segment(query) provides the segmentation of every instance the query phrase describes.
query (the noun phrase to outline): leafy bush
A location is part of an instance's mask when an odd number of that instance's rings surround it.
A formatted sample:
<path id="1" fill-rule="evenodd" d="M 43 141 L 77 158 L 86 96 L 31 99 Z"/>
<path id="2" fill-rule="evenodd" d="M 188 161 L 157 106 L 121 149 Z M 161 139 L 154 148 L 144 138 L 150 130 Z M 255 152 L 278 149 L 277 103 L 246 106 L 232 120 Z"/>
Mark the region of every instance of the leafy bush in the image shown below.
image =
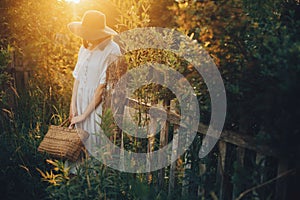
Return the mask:
<path id="1" fill-rule="evenodd" d="M 112 169 L 92 158 L 88 158 L 78 167 L 75 176 L 70 177 L 68 173 L 69 169 L 64 166 L 64 162 L 56 160 L 47 160 L 52 166 L 51 170 L 47 172 L 40 171 L 44 181 L 48 182 L 47 191 L 50 199 L 59 199 L 63 200 L 72 199 L 144 199 L 163 199 L 164 195 L 160 192 L 158 192 L 152 187 L 137 177 L 135 178 L 130 174 L 120 172 Z"/>

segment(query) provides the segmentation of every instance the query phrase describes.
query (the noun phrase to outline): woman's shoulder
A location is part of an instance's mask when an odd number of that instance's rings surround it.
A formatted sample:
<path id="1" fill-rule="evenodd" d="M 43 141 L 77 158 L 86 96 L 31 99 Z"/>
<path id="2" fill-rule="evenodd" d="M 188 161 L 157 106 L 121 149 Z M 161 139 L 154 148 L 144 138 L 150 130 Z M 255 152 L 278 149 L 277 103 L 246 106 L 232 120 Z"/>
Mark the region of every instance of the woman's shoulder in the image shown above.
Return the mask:
<path id="1" fill-rule="evenodd" d="M 120 49 L 119 45 L 113 40 L 111 40 L 110 43 L 111 48 L 114 49 Z"/>
<path id="2" fill-rule="evenodd" d="M 83 45 L 81 45 L 78 52 L 78 56 L 80 57 L 86 49 Z"/>
<path id="3" fill-rule="evenodd" d="M 110 44 L 111 48 L 110 48 L 112 53 L 120 54 L 120 47 L 119 46 L 115 41 L 111 40 Z"/>

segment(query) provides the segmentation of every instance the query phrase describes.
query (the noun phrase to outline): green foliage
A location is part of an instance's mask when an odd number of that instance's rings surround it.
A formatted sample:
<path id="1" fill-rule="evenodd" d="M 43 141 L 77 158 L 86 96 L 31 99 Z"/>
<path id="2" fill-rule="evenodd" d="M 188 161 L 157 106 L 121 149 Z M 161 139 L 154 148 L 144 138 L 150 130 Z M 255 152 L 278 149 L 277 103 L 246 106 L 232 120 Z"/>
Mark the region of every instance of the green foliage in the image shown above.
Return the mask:
<path id="1" fill-rule="evenodd" d="M 56 160 L 48 160 L 47 162 L 51 164 L 52 168 L 49 172 L 45 172 L 38 170 L 42 176 L 44 181 L 48 182 L 47 191 L 51 199 L 62 199 L 60 200 L 69 199 L 162 199 L 163 195 L 162 193 L 157 193 L 154 188 L 151 187 L 141 180 L 135 178 L 130 174 L 124 173 L 108 168 L 107 166 L 92 158 L 88 158 L 77 168 L 76 175 L 72 177 L 68 177 L 68 168 L 65 168 L 63 162 Z"/>
<path id="2" fill-rule="evenodd" d="M 64 183 L 70 179 L 68 176 L 69 176 L 69 168 L 64 166 L 64 163 L 60 161 L 56 160 L 46 160 L 47 162 L 48 163 L 52 165 L 53 168 L 54 166 L 53 171 L 51 168 L 50 172 L 46 171 L 45 173 L 41 170 L 38 167 L 37 170 L 41 175 L 42 176 L 42 180 L 49 183 L 54 186 L 59 186 L 63 181 Z"/>
<path id="3" fill-rule="evenodd" d="M 177 24 L 180 29 L 190 34 L 201 43 L 214 59 L 222 74 L 226 89 L 228 106 L 225 128 L 238 131 L 242 134 L 250 134 L 255 136 L 259 144 L 268 144 L 283 157 L 288 159 L 291 166 L 299 166 L 299 148 L 298 141 L 299 129 L 297 121 L 299 117 L 299 83 L 299 57 L 300 53 L 299 42 L 300 8 L 299 1 L 256 1 L 248 0 L 212 1 L 208 0 L 202 1 L 184 1 L 177 2 L 173 7 Z M 233 171 L 237 172 L 233 177 L 234 184 L 243 185 L 244 188 L 259 184 L 260 178 L 254 174 L 265 174 L 266 172 L 259 171 L 260 166 L 254 164 L 252 170 L 241 170 L 237 165 Z M 266 192 L 259 191 L 259 196 L 267 198 Z M 244 178 L 253 176 L 252 180 Z M 196 176 L 194 172 L 191 176 Z"/>
<path id="4" fill-rule="evenodd" d="M 172 7 L 176 15 L 176 21 L 180 29 L 190 34 L 202 44 L 214 59 L 216 63 L 220 68 L 226 88 L 228 103 L 228 108 L 226 124 L 227 129 L 239 130 L 242 126 L 244 131 L 253 135 L 262 134 L 259 138 L 264 138 L 262 142 L 274 144 L 279 151 L 284 150 L 286 156 L 293 152 L 294 156 L 297 149 L 290 149 L 298 146 L 293 142 L 300 129 L 296 127 L 299 112 L 297 104 L 299 89 L 297 82 L 299 78 L 299 6 L 299 1 L 254 1 L 248 0 L 208 1 L 180 1 Z"/>
<path id="5" fill-rule="evenodd" d="M 82 164 L 77 170 L 76 176 L 70 179 L 67 174 L 68 174 L 68 169 L 64 168 L 63 163 L 58 161 L 52 161 L 55 173 L 51 170 L 50 172 L 40 172 L 42 175 L 44 180 L 50 184 L 47 190 L 51 199 L 99 199 L 114 198 L 118 193 L 119 188 L 114 181 L 121 182 L 116 179 L 118 174 L 112 173 L 109 169 L 92 159 L 87 159 Z"/>
<path id="6" fill-rule="evenodd" d="M 172 11 L 171 10 L 172 5 L 174 4 L 174 0 L 165 0 L 163 1 L 158 2 L 156 1 L 152 1 L 151 4 L 149 12 L 150 18 L 150 22 L 149 26 L 154 27 L 165 27 L 174 28 L 175 24 L 174 16 Z"/>
<path id="7" fill-rule="evenodd" d="M 16 130 L 14 130 L 8 133 L 6 132 L 0 134 L 1 148 L 0 147 L 1 153 L 0 159 L 1 161 L 0 173 L 1 181 L 3 185 L 0 190 L 3 198 L 8 199 L 40 199 L 45 197 L 45 187 L 41 182 L 38 175 L 35 170 L 35 167 L 44 168 L 43 159 L 41 155 L 37 151 L 37 145 L 36 141 L 37 139 L 32 136 L 23 133 Z"/>
<path id="8" fill-rule="evenodd" d="M 6 109 L 5 114 L 1 108 L 1 130 L 0 138 L 1 154 L 0 158 L 1 162 L 1 182 L 5 185 L 1 188 L 1 192 L 4 197 L 15 199 L 41 199 L 45 194 L 43 190 L 44 186 L 41 183 L 35 170 L 36 167 L 45 168 L 43 162 L 44 158 L 41 154 L 37 152 L 37 148 L 40 141 L 43 128 L 40 122 L 34 121 L 32 119 L 20 116 L 20 112 L 8 111 Z M 27 113 L 31 113 L 32 115 L 41 114 L 33 110 L 22 107 L 22 112 Z"/>
<path id="9" fill-rule="evenodd" d="M 246 8 L 250 16 L 253 23 L 257 23 L 257 26 L 249 28 L 249 32 L 247 49 L 253 56 L 252 60 L 256 63 L 255 69 L 251 73 L 253 80 L 247 79 L 248 83 L 246 86 L 248 90 L 245 97 L 248 97 L 255 92 L 255 96 L 252 95 L 252 99 L 245 101 L 249 104 L 258 104 L 254 109 L 257 114 L 257 123 L 261 125 L 262 134 L 271 134 L 274 146 L 285 156 L 289 157 L 294 160 L 296 155 L 299 150 L 294 138 L 299 134 L 299 128 L 296 121 L 299 116 L 299 108 L 298 103 L 300 99 L 298 94 L 300 90 L 298 82 L 300 75 L 300 70 L 299 57 L 300 49 L 299 34 L 300 22 L 299 11 L 300 7 L 299 2 L 295 1 L 287 2 L 276 1 L 276 3 L 270 1 L 266 1 L 262 4 L 245 1 Z M 258 7 L 266 9 L 262 14 L 257 14 Z"/>
<path id="10" fill-rule="evenodd" d="M 289 158 L 291 166 L 299 166 L 299 161 L 298 128 L 299 110 L 300 46 L 299 39 L 300 31 L 299 1 L 268 0 L 264 1 L 244 0 L 198 1 L 190 0 L 173 2 L 168 0 L 161 3 L 153 1 L 120 0 L 102 1 L 89 0 L 76 4 L 69 4 L 64 1 L 50 0 L 35 1 L 31 0 L 11 1 L 5 0 L 1 3 L 1 48 L 8 46 L 8 50 L 0 50 L 0 140 L 1 156 L 0 180 L 3 185 L 0 190 L 4 199 L 41 199 L 45 198 L 64 199 L 166 199 L 167 181 L 161 188 L 157 188 L 157 178 L 153 176 L 151 184 L 147 181 L 148 174 L 133 175 L 115 171 L 92 159 L 88 159 L 79 167 L 76 177 L 70 178 L 62 162 L 57 161 L 44 163 L 45 157 L 37 152 L 37 147 L 47 129 L 49 123 L 59 123 L 67 116 L 71 92 L 72 78 L 71 73 L 76 62 L 80 40 L 69 33 L 65 25 L 71 21 L 80 19 L 86 9 L 99 9 L 108 15 L 108 24 L 121 31 L 154 25 L 165 27 L 172 26 L 174 19 L 179 29 L 198 41 L 211 55 L 222 73 L 227 92 L 228 106 L 226 128 L 249 133 L 256 137 L 258 143 L 270 144 L 285 157 Z M 199 134 L 183 159 L 192 167 L 186 171 L 178 166 L 177 186 L 189 180 L 189 198 L 200 198 L 196 192 L 200 186 L 202 198 L 215 199 L 218 187 L 216 177 L 218 153 L 215 149 L 207 159 L 199 160 L 197 153 L 202 141 Z M 130 69 L 149 62 L 156 62 L 171 66 L 185 76 L 196 90 L 197 96 L 202 107 L 201 118 L 205 123 L 209 122 L 210 101 L 207 89 L 192 67 L 178 56 L 171 53 L 159 50 L 147 49 L 128 53 L 126 57 Z M 225 168 L 225 175 L 230 177 L 230 184 L 234 183 L 237 187 L 234 192 L 238 193 L 251 186 L 260 184 L 274 175 L 272 164 L 258 163 L 251 158 L 245 158 L 250 165 L 245 170 L 237 163 Z M 18 95 L 13 87 L 13 80 L 7 69 L 11 53 L 32 71 L 32 76 L 27 89 L 18 88 Z M 155 85 L 147 85 L 135 92 L 136 98 L 145 103 L 174 99 L 174 94 L 166 88 Z M 145 142 L 125 137 L 125 148 L 135 151 L 145 151 L 146 147 Z M 107 112 L 103 117 L 103 128 L 109 136 L 113 136 L 115 129 L 112 125 L 111 113 Z M 269 198 L 271 186 L 253 192 L 247 198 Z M 136 41 L 154 42 L 157 35 L 149 35 L 149 38 L 137 38 Z M 37 167 L 45 179 L 50 185 L 41 182 Z M 173 193 L 174 198 L 180 198 L 181 188 Z M 139 117 L 143 117 L 144 110 L 140 110 Z M 186 176 L 182 177 L 183 171 Z"/>
<path id="11" fill-rule="evenodd" d="M 39 176 L 35 168 L 37 167 L 43 170 L 48 167 L 44 164 L 44 156 L 37 152 L 37 148 L 41 140 L 41 136 L 46 132 L 51 115 L 53 101 L 48 101 L 47 94 L 45 94 L 37 87 L 32 86 L 26 91 L 22 91 L 18 94 L 14 91 L 16 91 L 13 87 L 13 80 L 7 70 L 9 59 L 9 55 L 7 51 L 1 49 L 1 78 L 1 90 L 4 98 L 0 100 L 0 125 L 1 129 L 0 138 L 0 143 L 1 153 L 0 157 L 1 163 L 0 174 L 3 185 L 1 188 L 2 197 L 6 199 L 41 199 L 45 197 L 45 185 L 41 183 Z"/>
<path id="12" fill-rule="evenodd" d="M 8 92 L 10 92 L 7 90 L 12 90 L 14 89 L 12 83 L 13 80 L 11 75 L 8 72 L 9 55 L 9 50 L 4 49 L 0 49 L 0 104 L 1 108 L 3 108 L 8 105 L 9 97 L 10 96 Z"/>
<path id="13" fill-rule="evenodd" d="M 149 23 L 150 21 L 148 12 L 150 7 L 151 1 L 149 0 L 142 0 L 138 1 L 134 0 L 128 0 L 124 1 L 120 0 L 111 0 L 116 6 L 119 12 L 120 16 L 119 15 L 117 19 L 118 23 L 117 26 L 117 30 L 120 32 L 140 27 L 146 27 Z"/>
<path id="14" fill-rule="evenodd" d="M 237 162 L 233 163 L 234 172 L 232 175 L 231 180 L 236 186 L 233 192 L 237 195 L 249 188 L 259 185 L 263 183 L 268 180 L 276 174 L 276 170 L 272 166 L 274 161 L 264 158 L 255 161 L 251 156 L 248 160 L 247 158 L 248 166 L 241 166 L 241 164 Z M 274 189 L 275 183 L 267 185 L 265 187 L 255 190 L 250 194 L 249 194 L 242 199 L 251 199 L 255 198 L 260 199 L 275 199 L 275 193 Z M 251 171 L 251 175 L 249 175 L 250 173 Z"/>
<path id="15" fill-rule="evenodd" d="M 203 159 L 199 158 L 198 154 L 201 147 L 202 135 L 197 134 L 192 144 L 188 150 L 184 157 L 185 161 L 184 163 L 188 166 L 185 172 L 186 174 L 182 181 L 189 184 L 184 186 L 190 189 L 189 190 L 188 197 L 192 199 L 198 197 L 198 187 L 201 188 L 200 195 L 203 199 L 214 199 L 215 194 L 217 194 L 219 186 L 216 184 L 217 180 L 216 179 L 218 160 L 218 153 L 216 148 L 210 153 L 211 154 Z"/>
<path id="16" fill-rule="evenodd" d="M 110 109 L 105 110 L 102 114 L 103 115 L 99 115 L 100 118 L 101 116 L 101 124 L 97 124 L 102 127 L 100 128 L 102 129 L 104 134 L 108 137 L 112 136 L 113 134 L 114 136 L 114 132 L 116 128 L 116 125 L 114 125 L 114 120 L 112 112 Z"/>

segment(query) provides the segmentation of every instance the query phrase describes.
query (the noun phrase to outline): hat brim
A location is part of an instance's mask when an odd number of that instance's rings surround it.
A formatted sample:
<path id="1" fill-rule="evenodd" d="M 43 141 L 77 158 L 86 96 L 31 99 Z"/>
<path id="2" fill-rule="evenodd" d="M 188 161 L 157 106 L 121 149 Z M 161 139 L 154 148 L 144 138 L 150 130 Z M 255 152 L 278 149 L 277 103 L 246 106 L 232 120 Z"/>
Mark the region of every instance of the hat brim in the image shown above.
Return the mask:
<path id="1" fill-rule="evenodd" d="M 103 38 L 108 36 L 117 35 L 117 32 L 110 28 L 111 27 L 105 26 L 105 28 L 103 29 L 93 30 L 87 29 L 83 27 L 81 22 L 72 22 L 68 24 L 68 26 L 69 30 L 74 34 L 86 40 L 95 40 Z"/>

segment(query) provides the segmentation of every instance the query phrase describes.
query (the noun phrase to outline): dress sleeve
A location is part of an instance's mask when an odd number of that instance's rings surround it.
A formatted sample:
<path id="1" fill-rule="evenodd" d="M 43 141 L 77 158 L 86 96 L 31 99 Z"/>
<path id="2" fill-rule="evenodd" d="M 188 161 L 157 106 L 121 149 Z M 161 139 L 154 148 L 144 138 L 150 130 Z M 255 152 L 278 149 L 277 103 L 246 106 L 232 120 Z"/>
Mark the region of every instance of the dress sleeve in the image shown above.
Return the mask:
<path id="1" fill-rule="evenodd" d="M 80 66 L 80 60 L 82 53 L 84 47 L 82 45 L 80 49 L 79 49 L 77 62 L 74 69 L 72 74 L 74 78 L 78 80 L 78 77 L 80 68 L 81 64 Z"/>
<path id="2" fill-rule="evenodd" d="M 104 84 L 106 81 L 106 73 L 107 67 L 118 59 L 121 54 L 121 52 L 119 47 L 116 43 L 110 54 L 108 55 L 105 67 L 105 71 L 104 69 L 102 76 L 101 74 L 99 84 Z"/>

